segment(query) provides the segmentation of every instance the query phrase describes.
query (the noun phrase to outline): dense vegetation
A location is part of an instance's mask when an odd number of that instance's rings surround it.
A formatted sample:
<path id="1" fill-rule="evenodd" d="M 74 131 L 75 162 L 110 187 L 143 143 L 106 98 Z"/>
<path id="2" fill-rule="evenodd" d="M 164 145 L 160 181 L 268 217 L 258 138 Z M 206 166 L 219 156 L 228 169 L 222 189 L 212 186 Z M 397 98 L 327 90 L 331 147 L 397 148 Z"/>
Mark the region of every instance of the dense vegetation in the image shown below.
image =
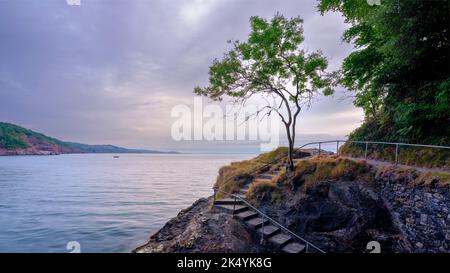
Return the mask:
<path id="1" fill-rule="evenodd" d="M 13 151 L 30 148 L 31 152 L 29 153 L 33 154 L 41 150 L 48 151 L 52 151 L 56 154 L 61 153 L 163 153 L 158 151 L 154 150 L 128 149 L 111 145 L 91 145 L 62 141 L 13 124 L 0 122 L 0 149 L 9 151 Z"/>
<path id="2" fill-rule="evenodd" d="M 61 146 L 65 147 L 69 146 L 63 142 L 58 140 L 30 130 L 13 124 L 0 122 L 0 147 L 7 150 L 24 149 L 30 147 L 30 143 L 24 138 L 27 137 L 32 138 L 37 141 L 46 142 L 52 144 Z"/>
<path id="3" fill-rule="evenodd" d="M 350 135 L 350 139 L 432 144 L 439 145 L 450 145 L 450 88 L 449 65 L 449 0 L 424 1 L 420 0 L 382 0 L 380 5 L 370 5 L 364 0 L 320 0 L 319 7 L 320 12 L 340 11 L 352 26 L 343 34 L 343 40 L 352 43 L 358 49 L 346 57 L 342 66 L 341 83 L 355 94 L 355 105 L 364 108 L 365 120 L 364 124 Z"/>

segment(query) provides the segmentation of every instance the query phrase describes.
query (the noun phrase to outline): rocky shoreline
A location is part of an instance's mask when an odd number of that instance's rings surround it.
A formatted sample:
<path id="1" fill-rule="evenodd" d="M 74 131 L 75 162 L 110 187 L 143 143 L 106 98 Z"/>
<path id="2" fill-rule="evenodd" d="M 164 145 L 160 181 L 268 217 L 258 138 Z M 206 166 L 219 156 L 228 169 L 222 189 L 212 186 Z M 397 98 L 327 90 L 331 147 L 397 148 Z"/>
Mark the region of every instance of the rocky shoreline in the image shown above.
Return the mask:
<path id="1" fill-rule="evenodd" d="M 250 233 L 235 219 L 231 215 L 210 210 L 211 206 L 211 199 L 202 198 L 198 200 L 190 207 L 181 211 L 177 216 L 169 221 L 158 232 L 151 236 L 148 243 L 143 246 L 137 248 L 132 252 L 141 253 L 229 253 L 233 252 L 246 253 L 251 253 L 260 252 L 261 249 Z"/>
<path id="2" fill-rule="evenodd" d="M 380 242 L 382 252 L 405 253 L 450 253 L 450 196 L 449 181 L 443 181 L 442 177 L 424 176 L 415 170 L 396 167 L 387 167 L 376 169 L 372 167 L 372 184 L 357 178 L 353 180 L 323 181 L 304 192 L 292 193 L 286 190 L 283 194 L 283 201 L 281 205 L 263 201 L 256 204 L 263 211 L 293 231 L 320 246 L 328 252 L 368 252 L 367 243 L 371 241 Z M 148 243 L 133 251 L 139 253 L 201 252 L 206 253 L 227 253 L 231 252 L 246 253 L 277 252 L 277 250 L 260 245 L 258 236 L 251 232 L 242 222 L 228 214 L 212 209 L 212 200 L 203 198 L 197 201 L 190 207 L 182 211 L 160 230 L 151 236 Z"/>

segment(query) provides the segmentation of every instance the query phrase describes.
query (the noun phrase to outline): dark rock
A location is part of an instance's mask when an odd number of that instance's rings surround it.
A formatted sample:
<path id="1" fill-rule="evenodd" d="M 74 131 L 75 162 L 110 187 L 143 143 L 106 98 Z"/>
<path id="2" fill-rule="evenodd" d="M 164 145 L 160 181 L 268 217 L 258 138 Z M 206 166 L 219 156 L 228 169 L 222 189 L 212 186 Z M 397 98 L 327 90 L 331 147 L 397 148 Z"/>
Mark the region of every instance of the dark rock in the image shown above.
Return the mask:
<path id="1" fill-rule="evenodd" d="M 177 217 L 172 219 L 161 229 L 151 237 L 148 243 L 134 250 L 134 252 L 143 253 L 171 253 L 176 252 L 181 253 L 186 252 L 200 253 L 259 252 L 259 246 L 258 242 L 254 241 L 251 234 L 236 220 L 229 214 L 210 211 L 208 199 L 199 199 L 190 207 L 180 212 Z"/>

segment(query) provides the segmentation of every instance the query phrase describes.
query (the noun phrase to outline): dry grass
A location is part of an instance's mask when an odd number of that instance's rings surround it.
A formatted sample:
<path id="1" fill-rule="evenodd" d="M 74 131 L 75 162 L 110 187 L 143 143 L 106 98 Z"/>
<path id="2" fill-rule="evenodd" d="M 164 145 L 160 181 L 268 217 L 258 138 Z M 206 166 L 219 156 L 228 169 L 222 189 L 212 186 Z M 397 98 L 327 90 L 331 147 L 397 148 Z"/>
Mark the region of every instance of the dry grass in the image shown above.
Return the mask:
<path id="1" fill-rule="evenodd" d="M 450 175 L 449 173 L 439 172 L 423 172 L 415 179 L 415 183 L 418 183 L 428 185 L 435 183 L 436 183 L 440 186 L 446 187 L 445 186 L 450 186 Z"/>
<path id="2" fill-rule="evenodd" d="M 250 186 L 248 194 L 248 198 L 252 203 L 259 202 L 269 202 L 275 204 L 281 204 L 282 200 L 282 195 L 281 188 L 277 184 L 272 181 L 259 181 L 261 182 L 254 183 Z"/>
<path id="3" fill-rule="evenodd" d="M 450 173 L 446 172 L 436 171 L 419 171 L 411 167 L 403 167 L 387 166 L 378 169 L 376 173 L 376 177 L 379 178 L 390 179 L 388 180 L 394 181 L 401 182 L 414 185 L 422 185 L 427 186 L 436 185 L 440 187 L 446 187 L 450 186 Z"/>
<path id="4" fill-rule="evenodd" d="M 399 153 L 399 164 L 431 168 L 435 168 L 450 167 L 450 150 L 433 148 L 416 147 L 404 146 L 400 146 Z M 369 144 L 368 149 L 368 158 L 377 160 L 393 162 L 395 161 L 395 145 Z M 340 148 L 340 154 L 352 157 L 365 157 L 365 144 L 347 143 Z"/>
<path id="5" fill-rule="evenodd" d="M 222 167 L 219 171 L 219 175 L 215 184 L 220 190 L 233 193 L 238 191 L 240 187 L 252 181 L 256 175 L 266 172 L 280 164 L 284 161 L 287 154 L 287 148 L 281 147 L 270 152 L 262 154 L 253 159 L 231 163 L 230 165 Z M 268 164 L 273 162 L 281 158 L 278 162 L 271 166 L 264 167 Z M 216 197 L 222 198 L 224 194 L 219 192 Z M 254 170 L 258 170 L 256 174 Z"/>
<path id="6" fill-rule="evenodd" d="M 370 170 L 370 165 L 363 161 L 361 162 L 357 162 L 352 160 L 340 158 L 336 156 L 316 156 L 308 160 L 303 160 L 298 162 L 295 167 L 295 173 L 293 181 L 295 186 L 303 185 L 304 184 L 306 188 L 310 187 L 320 182 L 327 180 L 347 180 L 351 181 L 357 178 L 370 182 L 373 175 Z M 280 185 L 287 182 L 285 171 L 281 171 L 273 180 L 273 182 Z"/>

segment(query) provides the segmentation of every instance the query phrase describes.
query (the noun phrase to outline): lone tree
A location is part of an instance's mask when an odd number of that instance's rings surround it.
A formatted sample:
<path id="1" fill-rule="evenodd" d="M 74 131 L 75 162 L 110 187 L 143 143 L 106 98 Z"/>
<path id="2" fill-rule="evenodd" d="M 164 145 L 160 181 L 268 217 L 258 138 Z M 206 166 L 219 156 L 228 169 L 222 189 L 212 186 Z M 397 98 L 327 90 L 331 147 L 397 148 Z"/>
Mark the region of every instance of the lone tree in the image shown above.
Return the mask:
<path id="1" fill-rule="evenodd" d="M 269 115 L 273 113 L 278 114 L 286 129 L 288 144 L 287 172 L 291 174 L 294 168 L 293 156 L 296 132 L 296 122 L 299 114 L 304 107 L 309 107 L 315 95 L 319 94 L 330 95 L 334 92 L 332 88 L 335 77 L 334 73 L 325 73 L 328 64 L 327 59 L 318 51 L 308 54 L 299 47 L 304 40 L 302 24 L 303 20 L 299 17 L 288 19 L 277 13 L 270 21 L 255 16 L 250 18 L 251 31 L 246 42 L 229 41 L 233 47 L 221 60 L 215 59 L 209 69 L 209 85 L 205 87 L 196 87 L 193 92 L 198 95 L 206 96 L 214 100 L 221 100 L 225 96 L 231 97 L 235 103 L 244 104 L 251 98 L 257 96 L 263 97 L 267 103 L 255 115 Z"/>

